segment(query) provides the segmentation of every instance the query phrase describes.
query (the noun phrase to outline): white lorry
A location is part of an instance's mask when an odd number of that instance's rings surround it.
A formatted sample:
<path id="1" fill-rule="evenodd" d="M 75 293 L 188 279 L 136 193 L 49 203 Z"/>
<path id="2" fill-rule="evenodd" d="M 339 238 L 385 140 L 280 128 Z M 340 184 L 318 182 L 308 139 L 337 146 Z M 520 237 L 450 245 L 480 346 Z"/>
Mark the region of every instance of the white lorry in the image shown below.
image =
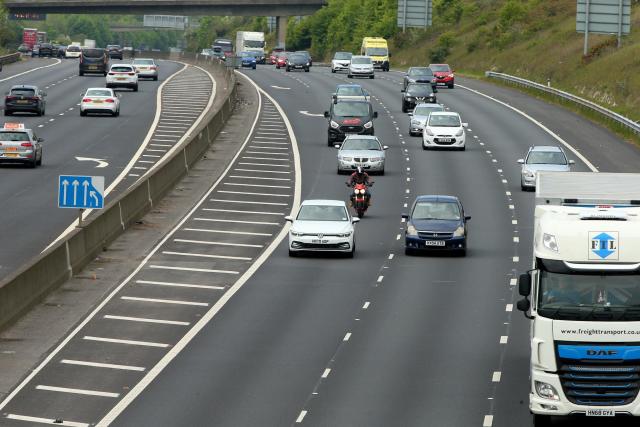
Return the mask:
<path id="1" fill-rule="evenodd" d="M 242 52 L 250 52 L 255 53 L 257 63 L 265 64 L 265 37 L 263 32 L 238 31 L 236 37 L 236 42 L 235 47 L 236 51 L 236 55 L 238 55 Z"/>
<path id="2" fill-rule="evenodd" d="M 92 48 L 92 49 L 96 47 L 96 43 L 95 40 L 91 39 L 84 39 L 84 43 L 83 47 L 88 48 Z"/>
<path id="3" fill-rule="evenodd" d="M 640 416 L 640 255 L 640 174 L 559 172 L 540 172 L 537 176 L 532 270 L 519 276 L 519 292 L 524 298 L 516 305 L 531 321 L 531 342 L 529 407 L 536 427 L 549 425 L 551 416 L 582 416 L 593 417 Z"/>

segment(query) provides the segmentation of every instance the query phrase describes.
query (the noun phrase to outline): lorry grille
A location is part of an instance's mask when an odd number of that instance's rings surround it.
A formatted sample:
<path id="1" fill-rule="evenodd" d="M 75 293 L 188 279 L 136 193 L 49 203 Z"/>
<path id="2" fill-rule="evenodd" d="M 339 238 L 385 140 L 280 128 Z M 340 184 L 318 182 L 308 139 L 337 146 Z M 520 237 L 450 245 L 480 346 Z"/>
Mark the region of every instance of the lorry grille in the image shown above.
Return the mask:
<path id="1" fill-rule="evenodd" d="M 561 358 L 559 355 L 558 360 L 560 382 L 567 399 L 574 404 L 592 406 L 618 406 L 630 404 L 637 397 L 640 387 L 640 360 L 608 359 L 583 359 Z"/>

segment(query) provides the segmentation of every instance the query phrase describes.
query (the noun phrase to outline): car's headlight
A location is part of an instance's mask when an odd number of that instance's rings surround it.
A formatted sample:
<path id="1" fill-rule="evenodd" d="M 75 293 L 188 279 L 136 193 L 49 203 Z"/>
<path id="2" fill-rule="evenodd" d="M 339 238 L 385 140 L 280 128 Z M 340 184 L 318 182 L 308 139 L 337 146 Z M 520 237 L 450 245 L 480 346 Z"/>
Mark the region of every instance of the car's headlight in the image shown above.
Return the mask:
<path id="1" fill-rule="evenodd" d="M 543 398 L 557 401 L 559 400 L 559 396 L 555 388 L 551 385 L 547 383 L 539 381 L 535 381 L 535 388 L 538 395 Z"/>
<path id="2" fill-rule="evenodd" d="M 341 157 L 340 160 L 344 161 L 349 162 L 353 161 L 353 158 L 351 157 Z"/>
<path id="3" fill-rule="evenodd" d="M 426 135 L 430 136 L 434 136 L 434 134 L 429 128 L 425 128 L 424 132 L 425 132 Z"/>
<path id="4" fill-rule="evenodd" d="M 346 238 L 346 237 L 350 237 L 352 233 L 350 232 L 346 232 L 348 233 L 337 234 L 337 237 Z"/>
<path id="5" fill-rule="evenodd" d="M 411 125 L 417 126 L 421 125 L 421 122 L 418 120 L 411 120 Z"/>
<path id="6" fill-rule="evenodd" d="M 448 77 L 453 78 L 454 78 L 454 74 L 449 74 Z"/>
<path id="7" fill-rule="evenodd" d="M 455 135 L 456 137 L 460 137 L 462 136 L 464 132 L 463 129 L 460 129 Z"/>
<path id="8" fill-rule="evenodd" d="M 535 173 L 531 171 L 527 170 L 524 171 L 524 176 L 527 178 L 531 179 L 535 178 Z"/>
<path id="9" fill-rule="evenodd" d="M 382 160 L 384 158 L 380 157 L 371 157 L 370 160 L 372 162 L 378 162 Z"/>
<path id="10" fill-rule="evenodd" d="M 306 66 L 309 66 L 310 65 L 308 61 L 306 64 Z"/>
<path id="11" fill-rule="evenodd" d="M 417 230 L 413 225 L 410 224 L 407 226 L 406 233 L 409 236 L 416 236 L 418 235 L 418 231 Z"/>
<path id="12" fill-rule="evenodd" d="M 304 233 L 292 230 L 290 231 L 292 236 L 300 237 L 304 235 Z"/>
<path id="13" fill-rule="evenodd" d="M 550 234 L 544 233 L 543 236 L 543 244 L 546 248 L 551 250 L 555 252 L 558 252 L 558 246 L 557 241 L 555 236 Z"/>
<path id="14" fill-rule="evenodd" d="M 333 121 L 331 121 L 330 124 L 331 127 L 335 129 L 339 128 L 340 126 L 337 122 Z"/>
<path id="15" fill-rule="evenodd" d="M 462 226 L 460 226 L 454 231 L 453 236 L 456 237 L 463 237 L 465 234 L 465 228 Z"/>
<path id="16" fill-rule="evenodd" d="M 364 124 L 364 128 L 369 129 L 373 126 L 373 123 L 374 122 L 370 121 Z"/>

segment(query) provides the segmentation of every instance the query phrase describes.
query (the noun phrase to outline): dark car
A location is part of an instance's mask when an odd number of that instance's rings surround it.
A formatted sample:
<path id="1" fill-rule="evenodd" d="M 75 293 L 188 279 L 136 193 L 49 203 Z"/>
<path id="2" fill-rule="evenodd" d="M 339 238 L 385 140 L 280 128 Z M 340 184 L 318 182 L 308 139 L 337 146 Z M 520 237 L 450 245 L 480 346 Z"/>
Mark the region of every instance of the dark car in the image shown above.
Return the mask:
<path id="1" fill-rule="evenodd" d="M 31 52 L 31 57 L 35 57 L 40 55 L 39 54 L 40 44 L 35 44 L 32 49 Z"/>
<path id="2" fill-rule="evenodd" d="M 431 83 L 435 92 L 436 83 L 434 74 L 430 68 L 426 67 L 410 67 L 404 77 L 403 82 L 403 86 L 406 90 L 407 85 L 413 83 Z"/>
<path id="3" fill-rule="evenodd" d="M 431 85 L 432 84 L 418 83 L 413 83 L 408 85 L 406 89 L 400 90 L 403 94 L 402 99 L 402 112 L 406 112 L 415 108 L 416 105 L 422 103 L 436 103 L 437 101 L 436 96 Z"/>
<path id="4" fill-rule="evenodd" d="M 120 59 L 118 60 L 123 60 L 123 50 L 121 46 L 119 45 L 107 45 L 106 48 L 107 49 L 109 58 Z"/>
<path id="5" fill-rule="evenodd" d="M 9 116 L 17 112 L 21 113 L 25 112 L 30 113 L 35 113 L 39 116 L 45 115 L 46 101 L 46 92 L 40 90 L 37 86 L 27 85 L 14 85 L 5 96 L 5 104 L 4 115 Z"/>
<path id="6" fill-rule="evenodd" d="M 468 230 L 467 222 L 472 218 L 465 215 L 463 207 L 458 198 L 454 196 L 436 195 L 423 195 L 416 198 L 410 213 L 401 216 L 406 219 L 405 242 L 405 254 L 410 255 L 418 251 L 434 250 L 445 251 L 454 251 L 464 256 L 466 254 Z"/>
<path id="7" fill-rule="evenodd" d="M 56 52 L 56 56 L 59 58 L 64 58 L 66 53 L 67 46 L 58 44 L 56 44 L 54 45 Z"/>
<path id="8" fill-rule="evenodd" d="M 337 142 L 342 142 L 348 134 L 374 135 L 374 131 L 373 120 L 378 117 L 378 113 L 373 111 L 373 108 L 370 102 L 362 100 L 340 100 L 338 99 L 331 104 L 330 112 L 325 110 L 324 117 L 328 119 L 329 126 L 328 131 L 328 146 L 332 146 Z"/>
<path id="9" fill-rule="evenodd" d="M 308 73 L 310 65 L 308 61 L 308 57 L 302 54 L 297 53 L 293 53 L 288 55 L 286 65 L 286 71 L 289 72 L 293 69 L 293 70 L 298 69 L 303 70 Z"/>
<path id="10" fill-rule="evenodd" d="M 30 49 L 29 45 L 23 43 L 22 45 L 21 43 L 17 50 L 21 53 L 25 53 L 25 54 L 30 52 L 31 51 L 31 47 Z"/>
<path id="11" fill-rule="evenodd" d="M 309 66 L 313 66 L 313 63 L 312 58 L 309 52 L 307 51 L 296 51 L 293 53 L 304 55 L 307 59 L 308 64 L 309 62 Z"/>
<path id="12" fill-rule="evenodd" d="M 57 49 L 53 44 L 49 43 L 42 43 L 39 45 L 38 56 L 41 57 L 47 56 L 52 57 L 57 56 Z"/>
<path id="13" fill-rule="evenodd" d="M 79 75 L 82 76 L 86 73 L 98 73 L 107 76 L 108 71 L 109 58 L 106 49 L 96 48 L 86 48 L 82 50 L 79 62 Z"/>

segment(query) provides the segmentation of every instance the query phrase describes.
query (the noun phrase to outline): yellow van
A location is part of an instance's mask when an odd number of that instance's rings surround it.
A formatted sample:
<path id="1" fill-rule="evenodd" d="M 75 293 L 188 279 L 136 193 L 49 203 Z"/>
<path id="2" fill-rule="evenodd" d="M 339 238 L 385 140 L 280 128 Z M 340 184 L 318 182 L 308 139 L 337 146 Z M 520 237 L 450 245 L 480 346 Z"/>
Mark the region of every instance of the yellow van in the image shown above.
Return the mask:
<path id="1" fill-rule="evenodd" d="M 361 55 L 370 56 L 374 65 L 374 68 L 378 68 L 384 71 L 389 71 L 389 55 L 387 42 L 384 38 L 376 37 L 365 37 L 362 42 L 361 51 Z"/>

